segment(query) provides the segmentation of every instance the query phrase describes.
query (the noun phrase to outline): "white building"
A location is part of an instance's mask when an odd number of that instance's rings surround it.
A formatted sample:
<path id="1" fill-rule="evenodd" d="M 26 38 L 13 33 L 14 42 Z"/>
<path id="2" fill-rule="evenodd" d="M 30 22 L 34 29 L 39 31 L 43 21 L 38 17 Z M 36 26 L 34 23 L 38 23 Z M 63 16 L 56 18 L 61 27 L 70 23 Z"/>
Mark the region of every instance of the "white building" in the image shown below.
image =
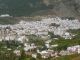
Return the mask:
<path id="1" fill-rule="evenodd" d="M 0 15 L 0 17 L 10 17 L 10 15 L 8 14 L 4 14 Z"/>
<path id="2" fill-rule="evenodd" d="M 77 46 L 72 46 L 67 48 L 67 52 L 68 51 L 75 53 L 80 53 L 80 45 L 75 45 Z"/>

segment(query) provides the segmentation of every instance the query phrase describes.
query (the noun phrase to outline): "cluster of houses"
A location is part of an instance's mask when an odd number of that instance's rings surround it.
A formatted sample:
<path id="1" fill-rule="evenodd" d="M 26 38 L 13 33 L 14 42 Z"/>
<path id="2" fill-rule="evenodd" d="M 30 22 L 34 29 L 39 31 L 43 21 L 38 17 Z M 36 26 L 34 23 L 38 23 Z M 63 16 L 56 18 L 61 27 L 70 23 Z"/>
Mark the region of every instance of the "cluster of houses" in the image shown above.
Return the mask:
<path id="1" fill-rule="evenodd" d="M 54 34 L 54 35 L 58 35 L 66 39 L 71 39 L 73 35 L 66 30 L 73 29 L 80 29 L 80 24 L 79 20 L 75 19 L 76 20 L 63 19 L 63 20 L 60 18 L 59 17 L 53 18 L 47 17 L 49 18 L 44 18 L 39 21 L 25 21 L 23 20 L 16 24 L 12 25 L 0 25 L 0 41 L 5 40 L 9 41 L 10 40 L 16 40 L 22 43 L 24 43 L 24 51 L 26 51 L 26 52 L 30 50 L 37 49 L 37 47 L 34 43 L 30 44 L 28 43 L 29 39 L 28 36 L 30 35 L 34 35 L 42 37 L 40 38 L 44 38 L 48 39 L 49 37 L 48 31 L 49 32 L 50 32 Z M 46 58 L 51 56 L 52 57 L 58 57 L 60 55 L 68 55 L 72 54 L 76 51 L 78 53 L 80 53 L 80 45 L 76 46 L 68 47 L 66 51 L 64 51 L 64 50 L 59 52 L 51 50 L 45 50 L 41 51 L 37 50 L 37 53 L 41 54 L 42 58 Z M 52 47 L 56 47 L 59 45 L 55 44 L 57 45 L 49 45 L 49 41 L 50 42 L 52 41 L 48 40 L 46 41 L 45 42 L 45 46 L 48 48 Z M 20 51 L 16 50 L 13 52 L 18 55 L 20 55 Z M 31 55 L 33 56 L 31 57 L 35 57 L 36 59 L 37 54 L 35 53 Z M 4 16 L 3 14 L 2 16 Z M 6 16 L 8 16 L 7 14 Z M 55 39 L 57 39 L 56 37 Z M 70 53 L 71 52 L 73 53 Z"/>
<path id="2" fill-rule="evenodd" d="M 80 29 L 80 24 L 79 20 L 75 19 L 76 20 L 67 20 L 69 19 L 62 20 L 61 18 L 57 17 L 55 18 L 45 18 L 40 21 L 23 21 L 23 20 L 18 23 L 19 24 L 9 25 L 0 25 L 0 40 L 18 40 L 22 42 L 22 41 L 27 40 L 29 39 L 25 36 L 30 35 L 32 35 L 33 34 L 37 36 L 41 36 L 43 38 L 48 38 L 49 34 L 48 36 L 48 32 L 51 32 L 55 34 L 53 35 L 58 35 L 66 39 L 71 39 L 72 38 L 72 34 L 68 32 L 67 31 L 67 30 L 72 29 Z"/>
<path id="3" fill-rule="evenodd" d="M 36 47 L 33 43 L 33 45 L 30 46 L 32 47 L 28 46 L 27 46 L 24 48 L 26 55 L 30 55 L 34 58 L 37 58 L 38 54 L 40 54 L 42 58 L 55 57 L 63 56 L 68 55 L 76 54 L 80 54 L 80 45 L 78 45 L 69 47 L 68 46 L 66 50 L 56 51 L 50 49 L 39 51 L 41 50 L 37 49 L 37 45 Z M 13 52 L 18 56 L 22 55 L 21 54 L 20 50 L 14 50 Z M 37 52 L 32 52 L 35 48 Z"/>

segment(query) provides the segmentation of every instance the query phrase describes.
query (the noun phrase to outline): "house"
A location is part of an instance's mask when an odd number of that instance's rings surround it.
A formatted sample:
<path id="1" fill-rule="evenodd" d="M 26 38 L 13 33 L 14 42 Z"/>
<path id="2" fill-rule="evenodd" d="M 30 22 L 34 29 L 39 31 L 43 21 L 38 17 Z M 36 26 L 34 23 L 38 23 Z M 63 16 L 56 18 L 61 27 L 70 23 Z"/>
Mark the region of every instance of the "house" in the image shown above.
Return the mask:
<path id="1" fill-rule="evenodd" d="M 20 50 L 15 50 L 12 52 L 18 56 L 22 55 L 21 54 Z"/>
<path id="2" fill-rule="evenodd" d="M 33 58 L 37 58 L 37 54 L 32 54 L 32 56 Z"/>
<path id="3" fill-rule="evenodd" d="M 75 45 L 77 46 L 72 46 L 67 48 L 67 51 L 74 53 L 76 53 L 80 54 L 80 45 Z"/>
<path id="4" fill-rule="evenodd" d="M 60 57 L 61 56 L 69 55 L 74 54 L 70 52 L 65 50 L 61 50 L 59 53 Z"/>
<path id="5" fill-rule="evenodd" d="M 27 52 L 29 50 L 35 50 L 33 49 L 37 48 L 37 45 L 36 47 L 34 43 L 30 44 L 25 43 L 24 46 L 24 51 Z"/>
<path id="6" fill-rule="evenodd" d="M 4 14 L 0 15 L 0 17 L 10 17 L 10 15 L 8 14 Z"/>
<path id="7" fill-rule="evenodd" d="M 37 52 L 41 54 L 42 58 L 45 58 L 57 56 L 57 54 L 52 50 L 44 50 L 40 52 L 39 51 Z"/>
<path id="8" fill-rule="evenodd" d="M 70 33 L 69 32 L 65 32 L 63 35 L 64 38 L 67 39 L 72 39 L 72 37 Z"/>

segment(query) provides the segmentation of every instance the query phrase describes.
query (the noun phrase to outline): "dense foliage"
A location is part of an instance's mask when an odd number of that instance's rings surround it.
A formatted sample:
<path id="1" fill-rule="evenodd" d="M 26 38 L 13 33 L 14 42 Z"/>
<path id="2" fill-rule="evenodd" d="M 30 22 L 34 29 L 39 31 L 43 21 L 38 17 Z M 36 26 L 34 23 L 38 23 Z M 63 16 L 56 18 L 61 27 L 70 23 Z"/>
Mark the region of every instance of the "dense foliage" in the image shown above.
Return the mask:
<path id="1" fill-rule="evenodd" d="M 18 56 L 12 52 L 17 49 L 18 49 L 22 50 L 22 46 L 23 46 L 22 44 L 16 41 L 3 41 L 1 42 L 0 43 L 0 60 L 19 60 L 19 56 Z M 21 46 L 21 47 L 18 48 L 18 46 Z"/>

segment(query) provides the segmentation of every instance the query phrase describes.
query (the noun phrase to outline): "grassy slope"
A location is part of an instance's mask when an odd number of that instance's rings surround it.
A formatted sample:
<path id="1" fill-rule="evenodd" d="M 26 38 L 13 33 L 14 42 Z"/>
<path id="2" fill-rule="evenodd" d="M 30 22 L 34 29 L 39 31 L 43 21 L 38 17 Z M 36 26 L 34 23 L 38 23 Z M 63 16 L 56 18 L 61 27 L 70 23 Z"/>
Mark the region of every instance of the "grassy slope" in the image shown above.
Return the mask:
<path id="1" fill-rule="evenodd" d="M 80 60 L 80 55 L 74 54 L 76 55 L 72 55 L 59 57 L 53 60 Z"/>
<path id="2" fill-rule="evenodd" d="M 13 24 L 18 23 L 19 20 L 15 18 L 0 18 L 0 24 L 4 24 L 2 25 L 9 24 Z"/>

